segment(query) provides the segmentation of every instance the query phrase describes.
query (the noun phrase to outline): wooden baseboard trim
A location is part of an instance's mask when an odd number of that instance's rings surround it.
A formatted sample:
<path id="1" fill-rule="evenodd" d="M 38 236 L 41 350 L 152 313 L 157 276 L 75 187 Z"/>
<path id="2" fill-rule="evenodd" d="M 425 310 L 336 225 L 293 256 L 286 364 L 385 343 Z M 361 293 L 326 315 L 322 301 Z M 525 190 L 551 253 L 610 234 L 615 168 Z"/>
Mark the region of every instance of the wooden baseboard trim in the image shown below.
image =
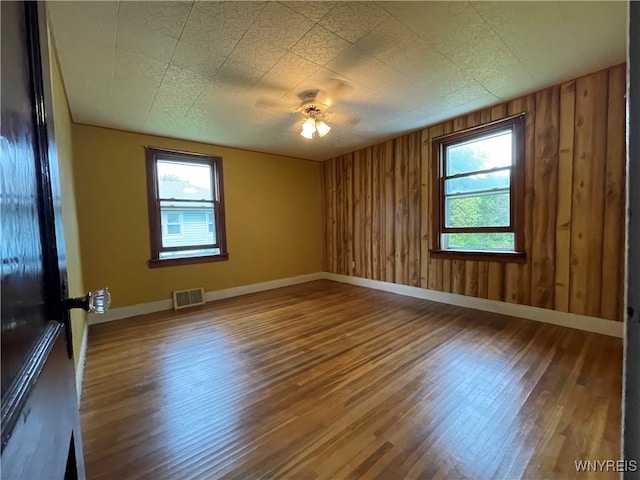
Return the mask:
<path id="1" fill-rule="evenodd" d="M 412 297 L 490 312 L 522 318 L 597 333 L 620 338 L 624 338 L 624 322 L 618 322 L 594 317 L 578 315 L 535 307 L 514 304 L 450 293 L 431 290 L 405 285 L 325 272 L 324 278 L 330 280 L 389 292 Z"/>
<path id="2" fill-rule="evenodd" d="M 222 299 L 298 284 L 325 278 L 325 272 L 315 272 L 317 273 L 306 274 L 258 283 L 205 292 L 205 301 L 209 302 Z M 107 322 L 131 317 L 165 310 L 169 310 L 173 308 L 173 304 L 171 299 L 157 301 L 112 309 L 101 315 L 93 314 L 89 314 L 89 325 Z"/>

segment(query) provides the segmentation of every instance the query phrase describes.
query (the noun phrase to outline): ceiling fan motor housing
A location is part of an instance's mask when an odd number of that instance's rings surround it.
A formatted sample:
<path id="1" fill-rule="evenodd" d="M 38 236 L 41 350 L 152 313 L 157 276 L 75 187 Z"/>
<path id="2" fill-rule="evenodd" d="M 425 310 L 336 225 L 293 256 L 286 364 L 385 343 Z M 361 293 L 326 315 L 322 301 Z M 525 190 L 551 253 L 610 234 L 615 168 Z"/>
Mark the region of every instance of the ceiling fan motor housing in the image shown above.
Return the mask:
<path id="1" fill-rule="evenodd" d="M 328 106 L 320 103 L 310 102 L 306 102 L 301 105 L 300 109 L 300 113 L 301 113 L 315 119 L 322 118 L 326 115 Z"/>

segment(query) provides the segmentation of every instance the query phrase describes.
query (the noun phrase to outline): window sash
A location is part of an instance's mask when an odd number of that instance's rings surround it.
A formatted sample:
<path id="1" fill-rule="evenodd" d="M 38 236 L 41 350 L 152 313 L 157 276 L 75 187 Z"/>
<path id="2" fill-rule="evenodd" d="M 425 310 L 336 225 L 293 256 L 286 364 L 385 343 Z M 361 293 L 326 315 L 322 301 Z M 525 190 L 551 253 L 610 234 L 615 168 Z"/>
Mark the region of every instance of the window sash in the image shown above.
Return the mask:
<path id="1" fill-rule="evenodd" d="M 513 192 L 513 186 L 516 181 L 515 168 L 510 168 L 510 187 L 505 189 L 485 190 L 473 192 L 467 192 L 459 194 L 446 194 L 445 180 L 450 179 L 446 177 L 439 178 L 440 190 L 438 193 L 439 198 L 438 203 L 440 208 L 439 217 L 439 231 L 443 233 L 460 233 L 469 232 L 469 233 L 486 231 L 487 232 L 515 232 L 516 224 L 516 208 L 517 208 L 515 196 Z M 509 219 L 509 225 L 496 227 L 494 226 L 462 227 L 447 227 L 446 222 L 447 215 L 446 208 L 446 198 L 476 197 L 479 194 L 492 194 L 506 191 L 509 192 L 509 204 L 510 208 Z M 446 159 L 443 159 L 443 166 L 445 165 Z M 480 172 L 472 172 L 476 174 Z"/>
<path id="2" fill-rule="evenodd" d="M 154 159 L 155 167 L 156 199 L 160 194 L 160 190 L 157 166 L 158 162 L 166 162 L 187 165 L 204 165 L 210 167 L 211 177 L 211 187 L 212 199 L 207 199 L 195 200 L 187 198 L 178 197 L 162 198 L 165 200 L 196 201 L 220 201 L 220 194 L 218 190 L 218 177 L 217 172 L 218 166 L 217 161 L 214 160 L 213 164 L 208 160 L 200 159 L 196 158 L 187 160 L 183 158 L 167 155 L 156 155 Z M 192 155 L 190 154 L 180 154 L 183 155 Z"/>
<path id="3" fill-rule="evenodd" d="M 449 198 L 455 198 L 476 197 L 504 193 L 511 193 L 511 188 L 510 187 L 506 188 L 500 188 L 479 190 L 467 191 L 469 192 L 453 193 L 449 194 L 445 193 L 442 197 L 446 199 Z"/>
<path id="4" fill-rule="evenodd" d="M 191 203 L 212 204 L 216 202 L 215 200 L 201 200 L 187 199 L 183 199 L 171 197 L 172 198 L 158 198 L 157 201 L 158 203 L 163 202 L 170 202 Z"/>
<path id="5" fill-rule="evenodd" d="M 174 252 L 160 252 L 160 258 L 162 261 L 167 260 L 180 260 L 192 258 L 203 258 L 201 257 L 220 255 L 219 249 L 203 248 L 196 248 L 198 249 L 186 250 L 181 250 L 178 252 L 184 255 L 170 255 Z"/>
<path id="6" fill-rule="evenodd" d="M 513 232 L 513 226 L 512 201 L 511 188 L 487 190 L 469 193 L 453 194 L 443 195 L 442 199 L 443 206 L 441 233 L 470 233 L 493 232 Z M 472 198 L 500 194 L 509 193 L 509 223 L 506 225 L 493 225 L 471 226 L 447 226 L 448 214 L 447 209 L 448 199 Z"/>
<path id="7" fill-rule="evenodd" d="M 443 155 L 448 157 L 450 149 L 461 147 L 468 145 L 481 143 L 489 139 L 502 136 L 508 134 L 511 136 L 512 148 L 513 146 L 514 132 L 511 126 L 499 128 L 484 134 L 480 133 L 476 135 L 469 135 L 460 139 L 447 142 L 444 147 Z M 449 168 L 452 164 L 446 163 L 441 173 L 445 176 L 465 175 L 475 170 L 463 171 L 459 173 L 452 174 L 448 174 Z M 513 147 L 509 164 L 501 164 L 495 168 L 511 168 L 514 163 L 513 158 L 514 156 Z"/>
<path id="8" fill-rule="evenodd" d="M 486 226 L 484 227 L 447 227 L 442 229 L 441 233 L 514 233 L 513 227 L 509 226 Z"/>
<path id="9" fill-rule="evenodd" d="M 204 201 L 194 200 L 190 203 L 205 203 L 211 205 L 212 211 L 205 212 L 206 220 L 206 228 L 208 233 L 215 233 L 216 242 L 208 244 L 189 245 L 169 247 L 164 247 L 161 240 L 160 242 L 158 252 L 164 252 L 184 250 L 205 249 L 211 248 L 216 249 L 220 249 L 221 247 L 219 231 L 220 219 L 220 215 L 216 215 L 220 207 L 220 202 L 214 201 Z M 161 217 L 162 213 L 162 207 L 161 202 L 174 199 L 158 199 L 156 203 Z M 213 232 L 209 232 L 209 227 L 212 223 L 209 219 L 209 214 L 212 214 L 214 228 Z M 179 213 L 181 222 L 181 236 L 184 229 L 184 222 L 182 213 Z M 163 224 L 161 219 L 161 228 L 170 224 Z"/>
<path id="10" fill-rule="evenodd" d="M 218 244 L 199 244 L 197 245 L 183 245 L 171 247 L 161 247 L 159 252 L 174 252 L 186 250 L 197 250 L 214 249 L 219 248 Z"/>
<path id="11" fill-rule="evenodd" d="M 511 170 L 514 166 L 508 166 L 504 167 L 498 167 L 489 169 L 475 170 L 463 173 L 451 175 L 442 175 L 442 180 L 448 180 L 467 177 L 482 174 L 488 174 L 497 172 L 505 170 Z"/>
<path id="12" fill-rule="evenodd" d="M 460 233 L 505 233 L 514 236 L 513 241 L 513 245 L 509 247 L 490 247 L 476 246 L 471 250 L 467 248 L 451 246 L 449 242 L 450 242 L 450 234 L 443 232 L 441 235 L 441 243 L 446 250 L 457 252 L 501 252 L 505 253 L 514 251 L 515 241 L 515 234 L 512 232 L 457 232 Z"/>

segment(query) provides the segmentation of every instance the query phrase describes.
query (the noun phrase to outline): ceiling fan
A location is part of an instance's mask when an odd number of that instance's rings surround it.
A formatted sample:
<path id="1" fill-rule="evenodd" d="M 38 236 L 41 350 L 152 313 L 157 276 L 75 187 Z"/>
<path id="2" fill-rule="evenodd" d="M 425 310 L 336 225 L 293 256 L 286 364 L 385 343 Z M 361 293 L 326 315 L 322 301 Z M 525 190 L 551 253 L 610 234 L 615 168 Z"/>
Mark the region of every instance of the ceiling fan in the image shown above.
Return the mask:
<path id="1" fill-rule="evenodd" d="M 348 84 L 341 80 L 331 78 L 331 84 L 325 89 L 311 89 L 300 92 L 297 96 L 301 101 L 299 105 L 291 110 L 291 104 L 282 99 L 268 98 L 263 97 L 255 104 L 260 107 L 279 110 L 287 110 L 291 113 L 302 114 L 303 118 L 300 135 L 308 139 L 323 137 L 332 129 L 326 122 L 327 120 L 354 125 L 358 123 L 359 119 L 351 116 L 337 113 L 331 109 L 343 93 L 350 88 Z"/>
<path id="2" fill-rule="evenodd" d="M 292 112 L 301 114 L 306 117 L 302 124 L 301 136 L 310 139 L 325 136 L 331 129 L 324 120 L 331 114 L 328 109 L 328 105 L 317 101 L 318 91 L 308 91 L 303 93 L 303 99 L 299 107 L 295 108 Z"/>

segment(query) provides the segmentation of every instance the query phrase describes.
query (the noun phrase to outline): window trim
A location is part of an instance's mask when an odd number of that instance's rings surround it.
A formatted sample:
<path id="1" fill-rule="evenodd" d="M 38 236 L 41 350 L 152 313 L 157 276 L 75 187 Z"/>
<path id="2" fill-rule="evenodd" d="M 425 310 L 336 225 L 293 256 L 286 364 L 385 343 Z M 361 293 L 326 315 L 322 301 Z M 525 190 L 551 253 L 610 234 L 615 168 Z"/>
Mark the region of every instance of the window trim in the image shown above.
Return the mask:
<path id="1" fill-rule="evenodd" d="M 227 251 L 226 238 L 222 157 L 153 147 L 145 146 L 145 153 L 147 184 L 147 197 L 149 221 L 150 244 L 151 258 L 148 262 L 148 266 L 152 268 L 159 267 L 221 261 L 228 260 L 229 255 Z M 162 247 L 162 227 L 160 202 L 157 175 L 157 160 L 163 160 L 211 165 L 213 195 L 214 221 L 216 232 L 216 243 L 209 245 L 183 246 L 177 247 Z M 160 253 L 168 251 L 192 250 L 217 247 L 221 253 L 217 254 L 172 258 L 160 258 Z"/>
<path id="2" fill-rule="evenodd" d="M 465 260 L 498 261 L 522 263 L 526 262 L 524 236 L 525 154 L 525 113 L 520 113 L 503 119 L 431 139 L 433 176 L 431 183 L 432 191 L 432 247 L 429 253 L 432 258 L 439 258 Z M 510 225 L 506 227 L 446 227 L 444 207 L 444 186 L 445 176 L 446 148 L 464 141 L 507 129 L 512 129 L 514 136 L 514 148 L 510 179 Z M 457 250 L 442 248 L 442 233 L 489 233 L 491 232 L 514 233 L 515 250 L 511 251 L 483 250 Z"/>

